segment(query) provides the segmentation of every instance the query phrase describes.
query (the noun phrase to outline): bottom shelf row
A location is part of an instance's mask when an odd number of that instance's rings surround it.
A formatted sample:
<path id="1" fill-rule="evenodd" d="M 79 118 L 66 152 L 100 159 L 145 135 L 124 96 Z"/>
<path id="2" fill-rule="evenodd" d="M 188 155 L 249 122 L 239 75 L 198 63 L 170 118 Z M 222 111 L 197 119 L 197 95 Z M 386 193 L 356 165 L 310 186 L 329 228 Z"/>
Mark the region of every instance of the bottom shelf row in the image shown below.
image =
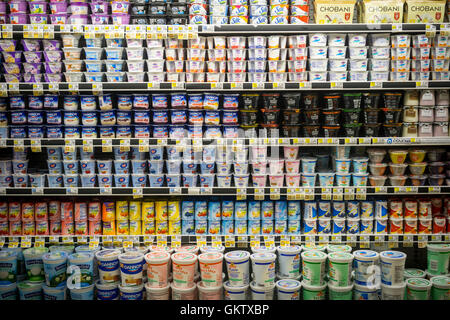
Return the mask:
<path id="1" fill-rule="evenodd" d="M 224 248 L 185 246 L 176 249 L 156 246 L 121 249 L 92 249 L 87 246 L 57 246 L 23 249 L 17 248 L 5 248 L 0 251 L 0 300 L 170 300 L 301 300 L 423 300 L 450 300 L 450 278 L 449 274 L 450 244 L 427 244 L 426 272 L 407 262 L 407 254 L 400 251 L 389 251 L 355 250 L 346 245 L 269 247 L 251 248 L 252 253 L 246 250 L 232 250 L 225 253 Z"/>

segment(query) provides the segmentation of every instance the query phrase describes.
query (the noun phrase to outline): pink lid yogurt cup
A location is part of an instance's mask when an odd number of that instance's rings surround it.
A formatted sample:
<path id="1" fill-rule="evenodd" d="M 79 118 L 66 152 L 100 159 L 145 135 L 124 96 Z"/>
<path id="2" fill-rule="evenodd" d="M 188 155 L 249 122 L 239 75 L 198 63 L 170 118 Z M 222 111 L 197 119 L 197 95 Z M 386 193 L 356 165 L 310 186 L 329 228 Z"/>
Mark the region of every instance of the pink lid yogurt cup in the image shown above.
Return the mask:
<path id="1" fill-rule="evenodd" d="M 147 269 L 148 285 L 151 287 L 155 287 L 160 288 L 168 286 L 168 280 L 170 268 L 169 261 L 170 263 L 170 253 L 161 251 L 155 251 L 153 252 L 147 253 L 144 257 L 147 264 Z"/>
<path id="2" fill-rule="evenodd" d="M 200 266 L 200 270 L 202 282 L 205 287 L 217 287 L 222 285 L 222 280 L 223 258 L 223 254 L 219 252 L 207 252 L 199 255 L 198 258 Z"/>
<path id="3" fill-rule="evenodd" d="M 172 263 L 173 283 L 175 287 L 182 288 L 188 288 L 192 287 L 194 283 L 195 269 L 195 265 L 198 257 L 194 254 L 186 252 L 180 252 L 172 255 Z"/>

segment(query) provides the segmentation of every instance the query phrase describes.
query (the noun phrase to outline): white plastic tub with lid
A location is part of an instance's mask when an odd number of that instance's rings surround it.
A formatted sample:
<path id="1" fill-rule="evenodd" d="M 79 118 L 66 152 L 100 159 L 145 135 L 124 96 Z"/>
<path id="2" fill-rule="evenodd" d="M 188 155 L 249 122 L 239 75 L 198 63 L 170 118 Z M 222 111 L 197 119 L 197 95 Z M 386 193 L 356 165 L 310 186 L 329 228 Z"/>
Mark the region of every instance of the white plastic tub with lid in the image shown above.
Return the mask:
<path id="1" fill-rule="evenodd" d="M 25 262 L 25 266 L 29 281 L 34 282 L 41 282 L 45 280 L 45 276 L 42 257 L 44 253 L 47 253 L 49 249 L 44 247 L 40 248 L 39 247 L 30 248 L 26 249 L 23 253 Z"/>
<path id="2" fill-rule="evenodd" d="M 425 278 L 426 276 L 426 272 L 422 270 L 413 268 L 409 268 L 404 270 L 404 277 L 406 281 L 409 278 Z"/>
<path id="3" fill-rule="evenodd" d="M 211 246 L 205 246 L 200 248 L 201 253 L 212 252 L 219 252 L 223 254 L 225 250 L 225 247 L 223 246 L 219 246 L 215 247 Z"/>
<path id="4" fill-rule="evenodd" d="M 202 286 L 209 287 L 217 287 L 222 285 L 222 280 L 223 258 L 223 254 L 219 252 L 207 252 L 199 255 L 198 258 L 199 262 L 202 281 Z"/>
<path id="5" fill-rule="evenodd" d="M 120 300 L 143 300 L 143 292 L 144 286 L 142 283 L 141 285 L 129 287 L 130 286 L 125 286 L 119 285 L 120 295 Z"/>
<path id="6" fill-rule="evenodd" d="M 428 280 L 423 278 L 409 278 L 405 280 L 407 288 L 406 291 L 406 299 L 409 300 L 429 300 L 432 285 L 431 281 Z"/>
<path id="7" fill-rule="evenodd" d="M 277 292 L 277 296 L 278 300 L 300 300 L 300 292 L 301 284 L 299 281 L 291 279 L 283 279 L 285 280 L 280 280 L 276 282 Z"/>
<path id="8" fill-rule="evenodd" d="M 186 252 L 180 252 L 172 255 L 172 261 L 173 283 L 175 287 L 182 288 L 190 288 L 194 283 L 195 269 L 195 265 L 197 261 L 197 256 L 194 254 Z"/>
<path id="9" fill-rule="evenodd" d="M 159 247 L 155 245 L 153 245 L 149 247 L 149 249 L 151 252 L 156 251 L 163 251 L 167 252 L 171 254 L 174 252 L 174 249 L 170 247 Z"/>
<path id="10" fill-rule="evenodd" d="M 82 287 L 87 287 L 93 284 L 93 280 L 94 258 L 94 254 L 89 252 L 77 252 L 68 256 L 69 266 L 75 266 L 79 267 L 81 274 L 81 279 L 80 279 Z"/>
<path id="11" fill-rule="evenodd" d="M 354 288 L 354 300 L 379 300 L 378 291 L 379 291 L 379 287 L 375 286 L 367 287 L 368 286 L 359 285 L 355 283 Z"/>
<path id="12" fill-rule="evenodd" d="M 281 276 L 291 278 L 295 278 L 299 275 L 300 269 L 300 253 L 303 247 L 296 245 L 294 246 L 290 246 L 286 247 L 278 246 L 277 249 L 278 256 L 279 270 L 278 274 Z"/>
<path id="13" fill-rule="evenodd" d="M 432 287 L 431 292 L 431 296 L 432 300 L 450 300 L 450 277 L 446 276 L 436 276 L 431 278 Z"/>
<path id="14" fill-rule="evenodd" d="M 268 286 L 260 286 L 254 281 L 253 280 L 250 284 L 252 299 L 253 300 L 273 300 L 274 291 L 275 285 L 275 283 L 271 284 Z"/>
<path id="15" fill-rule="evenodd" d="M 196 300 L 196 295 L 197 297 L 196 290 L 197 286 L 194 282 L 191 287 L 183 288 L 175 287 L 173 282 L 171 285 L 172 293 L 172 300 Z"/>
<path id="16" fill-rule="evenodd" d="M 354 257 L 351 253 L 345 252 L 338 252 L 332 252 L 328 254 L 328 274 L 329 282 L 335 286 L 340 287 L 348 287 L 351 283 L 352 264 Z"/>
<path id="17" fill-rule="evenodd" d="M 97 293 L 97 299 L 100 300 L 118 300 L 119 298 L 119 292 L 118 283 L 102 283 L 99 279 L 95 284 L 96 289 Z"/>
<path id="18" fill-rule="evenodd" d="M 327 251 L 328 253 L 340 251 L 345 252 L 351 253 L 352 251 L 352 247 L 348 245 L 328 245 L 327 247 Z"/>
<path id="19" fill-rule="evenodd" d="M 330 300 L 352 300 L 353 298 L 353 290 L 354 284 L 352 283 L 348 286 L 341 287 L 335 286 L 330 282 L 328 282 L 329 301 Z"/>
<path id="20" fill-rule="evenodd" d="M 121 282 L 122 286 L 126 287 L 129 286 L 142 286 L 142 277 L 144 256 L 142 253 L 136 252 L 127 252 L 119 255 Z"/>
<path id="21" fill-rule="evenodd" d="M 302 249 L 305 253 L 305 251 L 316 250 L 320 251 L 325 252 L 327 245 L 317 245 L 313 243 L 308 243 L 302 246 Z"/>
<path id="22" fill-rule="evenodd" d="M 303 282 L 301 282 L 310 286 L 319 286 L 323 285 L 324 281 L 325 269 L 325 262 L 327 258 L 327 254 L 321 251 L 315 250 L 306 251 L 301 253 L 302 261 L 302 270 Z"/>
<path id="23" fill-rule="evenodd" d="M 373 281 L 376 280 L 377 267 L 379 260 L 379 255 L 377 252 L 369 250 L 358 250 L 353 252 L 354 260 L 353 264 L 355 273 L 355 285 L 363 286 L 367 285 L 369 281 Z"/>
<path id="24" fill-rule="evenodd" d="M 203 281 L 200 281 L 197 285 L 199 296 L 199 300 L 222 300 L 222 294 L 223 288 L 222 284 L 218 286 L 214 287 L 206 285 Z"/>
<path id="25" fill-rule="evenodd" d="M 227 281 L 223 283 L 224 292 L 224 296 L 225 300 L 247 300 L 248 298 L 248 291 L 249 285 L 240 286 L 232 285 L 233 284 L 229 282 L 231 281 Z"/>
<path id="26" fill-rule="evenodd" d="M 276 253 L 276 247 L 271 247 L 261 246 L 259 247 L 251 247 L 252 253 L 258 253 L 265 252 L 272 253 Z"/>
<path id="27" fill-rule="evenodd" d="M 144 257 L 147 265 L 147 269 L 148 287 L 158 288 L 167 287 L 170 269 L 170 253 L 162 251 L 161 252 L 155 251 L 153 252 L 147 253 Z"/>
<path id="28" fill-rule="evenodd" d="M 274 284 L 275 276 L 275 265 L 276 255 L 272 253 L 265 253 L 261 252 L 259 253 L 255 253 L 250 256 L 252 263 L 252 267 L 255 283 L 260 286 L 270 286 Z"/>
<path id="29" fill-rule="evenodd" d="M 197 246 L 191 245 L 187 246 L 182 246 L 175 249 L 175 252 L 187 252 L 195 254 L 198 254 L 198 251 L 201 249 Z"/>
<path id="30" fill-rule="evenodd" d="M 404 269 L 406 258 L 406 254 L 402 252 L 396 251 L 384 251 L 380 253 L 381 275 L 381 280 L 383 284 L 393 286 L 398 285 L 402 285 L 404 281 Z"/>
<path id="31" fill-rule="evenodd" d="M 119 283 L 120 279 L 119 259 L 118 258 L 121 253 L 121 250 L 109 249 L 103 249 L 103 250 L 96 252 L 95 256 L 98 262 L 99 276 L 101 283 Z"/>
<path id="32" fill-rule="evenodd" d="M 317 286 L 306 284 L 303 280 L 301 283 L 303 294 L 303 300 L 325 300 L 325 293 L 327 285 L 326 283 L 322 285 Z"/>
<path id="33" fill-rule="evenodd" d="M 250 253 L 246 251 L 236 250 L 237 251 L 232 251 L 225 254 L 224 257 L 226 262 L 229 281 L 229 286 L 234 287 L 238 287 L 245 286 L 249 284 L 249 264 Z"/>
<path id="34" fill-rule="evenodd" d="M 450 248 L 450 244 L 427 244 L 427 272 L 433 275 L 444 275 L 449 273 Z"/>
<path id="35" fill-rule="evenodd" d="M 76 288 L 70 289 L 70 295 L 72 300 L 94 300 L 94 284 L 92 284 L 86 287 Z"/>
<path id="36" fill-rule="evenodd" d="M 146 292 L 147 296 L 147 300 L 169 300 L 170 292 L 170 284 L 168 284 L 164 287 L 151 287 L 149 282 L 148 281 L 145 285 Z"/>
<path id="37" fill-rule="evenodd" d="M 406 286 L 406 282 L 403 282 L 403 284 L 393 285 L 386 285 L 382 283 L 381 286 L 381 299 L 384 300 L 405 300 L 405 295 L 406 289 L 405 291 Z"/>

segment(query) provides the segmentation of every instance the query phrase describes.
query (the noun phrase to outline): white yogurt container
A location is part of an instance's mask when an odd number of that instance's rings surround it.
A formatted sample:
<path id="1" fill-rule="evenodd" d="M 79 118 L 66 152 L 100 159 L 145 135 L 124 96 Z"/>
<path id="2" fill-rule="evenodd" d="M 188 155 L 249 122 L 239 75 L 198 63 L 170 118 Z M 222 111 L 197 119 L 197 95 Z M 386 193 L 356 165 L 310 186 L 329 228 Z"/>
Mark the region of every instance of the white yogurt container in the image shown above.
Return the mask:
<path id="1" fill-rule="evenodd" d="M 250 253 L 246 251 L 235 250 L 237 251 L 232 251 L 227 253 L 224 257 L 226 262 L 229 281 L 228 279 L 228 286 L 237 287 L 247 286 L 249 283 L 249 263 Z"/>
<path id="2" fill-rule="evenodd" d="M 195 270 L 195 265 L 197 261 L 197 256 L 194 254 L 186 252 L 180 252 L 172 255 L 172 263 L 173 281 L 173 285 L 179 288 L 191 288 L 194 282 Z"/>
<path id="3" fill-rule="evenodd" d="M 148 281 L 145 287 L 154 288 L 164 288 L 168 287 L 168 282 L 170 267 L 169 263 L 170 259 L 170 254 L 166 252 L 160 251 L 162 252 L 150 252 L 144 256 L 147 264 L 147 273 Z"/>
<path id="4" fill-rule="evenodd" d="M 249 295 L 248 289 L 250 285 L 239 286 L 231 285 L 233 284 L 229 282 L 231 281 L 227 281 L 223 283 L 224 295 L 224 299 L 227 300 L 247 300 Z"/>
<path id="5" fill-rule="evenodd" d="M 368 55 L 368 47 L 349 47 L 349 55 L 350 59 L 366 59 Z"/>
<path id="6" fill-rule="evenodd" d="M 301 284 L 299 281 L 291 279 L 284 279 L 276 282 L 277 292 L 277 296 L 278 300 L 300 300 L 300 292 Z"/>
<path id="7" fill-rule="evenodd" d="M 330 71 L 340 72 L 345 71 L 347 71 L 348 65 L 348 59 L 330 59 L 329 61 L 329 65 Z M 360 61 L 358 60 L 353 60 L 356 61 Z M 350 61 L 352 61 L 351 59 Z M 366 66 L 367 68 L 367 65 Z"/>
<path id="8" fill-rule="evenodd" d="M 341 47 L 345 46 L 347 34 L 332 33 L 328 35 L 328 44 L 330 47 L 334 46 L 334 47 L 338 46 Z"/>
<path id="9" fill-rule="evenodd" d="M 95 253 L 95 256 L 98 262 L 99 277 L 102 284 L 111 283 L 116 283 L 120 281 L 119 256 L 122 252 L 120 250 L 110 249 L 105 249 Z"/>
<path id="10" fill-rule="evenodd" d="M 401 283 L 403 284 L 393 285 L 386 285 L 382 283 L 381 286 L 381 299 L 384 300 L 405 300 L 406 286 L 406 282 Z"/>
<path id="11" fill-rule="evenodd" d="M 270 284 L 267 286 L 260 286 L 254 281 L 253 280 L 250 284 L 252 299 L 253 300 L 273 300 L 274 293 L 275 283 Z"/>
<path id="12" fill-rule="evenodd" d="M 320 72 L 327 71 L 328 65 L 328 60 L 326 59 L 309 59 L 309 62 L 310 70 L 314 72 Z"/>
<path id="13" fill-rule="evenodd" d="M 139 252 L 125 252 L 118 256 L 120 264 L 121 285 L 124 287 L 142 286 L 142 278 L 144 255 Z"/>
<path id="14" fill-rule="evenodd" d="M 381 271 L 381 278 L 382 284 L 393 286 L 398 285 L 402 285 L 404 282 L 404 270 L 406 258 L 406 254 L 402 252 L 396 251 L 384 251 L 380 253 Z"/>
<path id="15" fill-rule="evenodd" d="M 355 273 L 355 285 L 364 286 L 368 285 L 368 280 L 376 278 L 376 266 L 379 260 L 379 255 L 377 252 L 369 250 L 358 250 L 353 252 L 354 260 L 353 264 Z"/>
<path id="16" fill-rule="evenodd" d="M 369 287 L 356 284 L 354 286 L 354 300 L 379 300 L 378 292 L 379 288 L 375 287 Z"/>
<path id="17" fill-rule="evenodd" d="M 278 274 L 283 277 L 294 278 L 298 277 L 300 274 L 300 253 L 303 247 L 295 245 L 295 246 L 284 247 L 278 246 L 277 248 L 279 269 Z"/>
<path id="18" fill-rule="evenodd" d="M 145 284 L 146 296 L 147 300 L 169 300 L 170 292 L 170 284 L 168 284 L 164 287 L 151 287 L 148 282 Z"/>
<path id="19" fill-rule="evenodd" d="M 347 47 L 343 46 L 344 47 L 332 47 L 330 46 L 328 50 L 328 55 L 329 59 L 345 59 L 346 57 L 347 51 Z"/>
<path id="20" fill-rule="evenodd" d="M 45 276 L 42 257 L 44 254 L 48 252 L 48 248 L 42 247 L 43 248 L 35 247 L 24 250 L 23 254 L 24 256 L 26 272 L 27 272 L 28 280 L 31 282 L 41 282 L 45 280 Z"/>
<path id="21" fill-rule="evenodd" d="M 223 289 L 222 285 L 216 286 L 214 287 L 206 285 L 203 281 L 200 281 L 197 285 L 199 296 L 199 300 L 222 300 L 222 295 Z"/>
<path id="22" fill-rule="evenodd" d="M 203 253 L 198 256 L 202 281 L 204 287 L 218 287 L 222 285 L 222 272 L 223 258 L 223 254 L 219 252 L 206 252 L 208 253 Z"/>
<path id="23" fill-rule="evenodd" d="M 191 284 L 191 286 L 184 288 L 176 287 L 173 282 L 171 285 L 172 293 L 172 300 L 196 300 L 196 295 L 197 297 L 196 291 L 197 285 L 194 283 Z"/>

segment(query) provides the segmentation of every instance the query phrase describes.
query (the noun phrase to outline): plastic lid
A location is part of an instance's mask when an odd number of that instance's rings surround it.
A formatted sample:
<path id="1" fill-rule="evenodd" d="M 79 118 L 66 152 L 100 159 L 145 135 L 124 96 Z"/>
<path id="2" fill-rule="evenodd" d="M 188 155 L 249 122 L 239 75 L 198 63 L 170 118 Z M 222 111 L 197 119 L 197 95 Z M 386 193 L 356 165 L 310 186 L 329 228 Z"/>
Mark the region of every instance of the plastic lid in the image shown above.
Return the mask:
<path id="1" fill-rule="evenodd" d="M 141 284 L 137 286 L 123 286 L 119 284 L 119 289 L 121 292 L 130 293 L 134 293 L 143 291 L 144 286 L 145 285 Z"/>
<path id="2" fill-rule="evenodd" d="M 156 251 L 148 253 L 144 256 L 144 257 L 147 263 L 152 264 L 152 263 L 161 264 L 167 263 L 170 259 L 171 255 L 167 252 L 161 251 Z"/>
<path id="3" fill-rule="evenodd" d="M 296 254 L 301 252 L 302 248 L 302 246 L 296 245 L 292 245 L 290 246 L 278 246 L 277 249 L 278 253 Z"/>
<path id="4" fill-rule="evenodd" d="M 426 275 L 425 271 L 418 269 L 413 268 L 409 268 L 404 270 L 404 278 L 424 278 Z"/>
<path id="5" fill-rule="evenodd" d="M 96 252 L 100 250 L 100 247 L 98 247 L 95 249 L 91 248 L 87 245 L 80 245 L 82 246 L 77 246 L 75 249 L 76 252 Z"/>
<path id="6" fill-rule="evenodd" d="M 121 251 L 116 249 L 104 249 L 95 253 L 96 258 L 100 260 L 105 259 L 111 259 L 118 258 L 118 257 L 121 253 Z"/>
<path id="7" fill-rule="evenodd" d="M 291 279 L 284 279 L 276 282 L 276 285 L 279 290 L 294 291 L 300 290 L 301 284 L 299 281 Z"/>
<path id="8" fill-rule="evenodd" d="M 427 244 L 427 248 L 429 251 L 438 252 L 450 252 L 450 244 Z"/>
<path id="9" fill-rule="evenodd" d="M 231 263 L 235 262 L 235 263 L 239 262 L 243 262 L 248 260 L 250 256 L 250 253 L 246 251 L 238 250 L 234 251 L 231 251 L 225 254 L 224 257 L 227 262 L 231 262 Z"/>
<path id="10" fill-rule="evenodd" d="M 127 252 L 120 254 L 118 257 L 120 262 L 129 263 L 136 263 L 141 261 L 144 259 L 144 255 L 142 253 L 138 252 Z"/>
<path id="11" fill-rule="evenodd" d="M 330 254 L 330 252 L 337 252 L 335 251 L 346 252 L 351 253 L 353 248 L 347 245 L 329 245 L 327 246 L 327 250 Z M 360 219 L 355 219 L 358 220 Z"/>
<path id="12" fill-rule="evenodd" d="M 434 276 L 436 277 L 432 277 L 430 280 L 433 286 L 440 289 L 450 289 L 450 277 L 444 276 Z"/>
<path id="13" fill-rule="evenodd" d="M 302 280 L 301 285 L 302 287 L 307 290 L 314 291 L 321 291 L 326 289 L 327 285 L 327 283 L 321 286 L 314 286 L 307 284 L 303 281 Z"/>
<path id="14" fill-rule="evenodd" d="M 271 262 L 275 261 L 276 257 L 277 256 L 273 253 L 267 252 L 258 252 L 251 255 L 250 256 L 251 260 L 257 262 Z"/>
<path id="15" fill-rule="evenodd" d="M 150 251 L 165 251 L 171 253 L 175 250 L 174 249 L 170 247 L 159 247 L 155 245 L 153 245 L 149 247 Z"/>
<path id="16" fill-rule="evenodd" d="M 339 262 L 352 262 L 354 257 L 351 253 L 346 252 L 336 251 L 337 252 L 332 252 L 328 254 L 328 257 L 330 261 Z"/>
<path id="17" fill-rule="evenodd" d="M 62 259 L 67 259 L 68 255 L 68 253 L 64 251 L 53 251 L 55 252 L 51 252 L 45 253 L 42 257 L 42 259 L 45 261 L 54 261 Z"/>
<path id="18" fill-rule="evenodd" d="M 263 252 L 267 252 L 274 253 L 276 252 L 276 247 L 271 247 L 262 246 L 258 247 L 252 247 L 251 249 L 253 253 Z"/>
<path id="19" fill-rule="evenodd" d="M 148 291 L 155 292 L 168 291 L 170 287 L 170 286 L 169 282 L 166 287 L 151 287 L 149 282 L 148 281 L 145 285 L 145 289 Z"/>
<path id="20" fill-rule="evenodd" d="M 388 285 L 381 283 L 381 288 L 388 289 L 396 289 L 405 288 L 406 286 L 406 282 L 401 283 L 403 284 Z"/>
<path id="21" fill-rule="evenodd" d="M 68 256 L 68 259 L 71 261 L 78 261 L 91 260 L 94 258 L 94 254 L 89 252 L 76 252 L 78 253 L 74 253 Z"/>
<path id="22" fill-rule="evenodd" d="M 406 254 L 402 252 L 398 251 L 384 251 L 380 253 L 380 258 L 381 258 L 385 260 L 405 260 L 406 258 Z"/>
<path id="23" fill-rule="evenodd" d="M 42 284 L 41 282 L 23 281 L 18 283 L 17 282 L 17 287 L 18 285 L 19 289 L 29 289 L 38 287 L 40 289 L 42 288 Z"/>
<path id="24" fill-rule="evenodd" d="M 112 290 L 118 288 L 119 284 L 120 283 L 101 283 L 100 279 L 95 282 L 96 287 L 101 290 Z"/>
<path id="25" fill-rule="evenodd" d="M 366 162 L 370 159 L 367 157 L 353 157 L 352 160 L 358 162 Z"/>
<path id="26" fill-rule="evenodd" d="M 48 252 L 49 250 L 48 248 L 44 247 L 33 247 L 25 250 L 23 252 L 24 255 L 43 255 L 43 254 Z"/>
<path id="27" fill-rule="evenodd" d="M 379 258 L 379 254 L 377 252 L 370 250 L 358 250 L 353 252 L 354 257 L 357 259 L 365 261 L 374 261 L 378 259 Z"/>
<path id="28" fill-rule="evenodd" d="M 299 272 L 299 275 L 298 276 L 294 278 L 280 275 L 281 274 L 277 274 L 276 276 L 278 280 L 283 280 L 288 279 L 300 281 L 300 280 L 302 276 Z"/>
<path id="29" fill-rule="evenodd" d="M 223 285 L 224 289 L 228 291 L 244 291 L 248 289 L 249 285 L 239 286 L 232 286 L 229 280 L 223 283 Z"/>
<path id="30" fill-rule="evenodd" d="M 222 290 L 222 285 L 214 287 L 205 286 L 203 282 L 204 281 L 201 281 L 197 283 L 197 289 L 198 287 L 199 291 L 206 292 L 217 291 Z"/>
<path id="31" fill-rule="evenodd" d="M 313 243 L 306 243 L 306 244 L 302 246 L 302 248 L 304 251 L 313 250 L 325 251 L 325 250 L 327 246 L 325 245 L 317 245 Z"/>
<path id="32" fill-rule="evenodd" d="M 182 246 L 178 248 L 175 249 L 176 252 L 188 252 L 192 253 L 197 254 L 199 250 L 199 248 L 198 246 L 190 245 L 188 246 Z M 180 162 L 182 161 L 180 160 L 179 160 Z"/>
<path id="33" fill-rule="evenodd" d="M 313 262 L 318 262 L 325 261 L 327 257 L 327 254 L 321 251 L 317 250 L 308 250 L 310 251 L 305 251 L 301 253 L 302 259 L 305 260 Z"/>
<path id="34" fill-rule="evenodd" d="M 406 280 L 406 285 L 410 288 L 414 290 L 423 290 L 431 288 L 432 284 L 431 281 L 428 280 L 423 278 L 409 278 L 407 279 Z"/>
<path id="35" fill-rule="evenodd" d="M 354 286 L 354 283 L 350 284 L 352 285 L 342 287 L 336 286 L 335 286 L 330 282 L 328 282 L 328 288 L 332 290 L 332 291 L 339 292 L 347 292 L 352 290 Z"/>
<path id="36" fill-rule="evenodd" d="M 199 255 L 198 258 L 199 262 L 208 264 L 209 263 L 211 264 L 221 262 L 223 261 L 223 254 L 219 252 L 207 252 Z"/>
<path id="37" fill-rule="evenodd" d="M 271 283 L 266 286 L 260 286 L 254 281 L 253 280 L 250 284 L 250 288 L 254 291 L 259 291 L 268 292 L 272 291 L 275 287 L 275 283 Z"/>
<path id="38" fill-rule="evenodd" d="M 364 292 L 375 292 L 379 290 L 380 288 L 379 286 L 373 287 L 371 285 L 371 287 L 360 285 L 356 283 L 354 283 L 354 286 L 355 290 L 361 291 Z"/>
<path id="39" fill-rule="evenodd" d="M 176 287 L 175 288 L 174 283 L 171 283 L 170 285 L 173 291 L 184 292 L 190 292 L 195 290 L 197 286 L 194 282 L 192 286 L 193 287 L 186 288 L 182 288 Z"/>
<path id="40" fill-rule="evenodd" d="M 215 247 L 211 246 L 203 246 L 205 247 L 201 247 L 200 250 L 202 253 L 211 252 L 218 252 L 223 253 L 225 251 L 225 247 L 223 246 L 219 246 Z"/>
<path id="41" fill-rule="evenodd" d="M 197 256 L 194 254 L 186 252 L 180 252 L 172 255 L 172 261 L 178 264 L 187 265 L 195 263 L 197 260 Z"/>

